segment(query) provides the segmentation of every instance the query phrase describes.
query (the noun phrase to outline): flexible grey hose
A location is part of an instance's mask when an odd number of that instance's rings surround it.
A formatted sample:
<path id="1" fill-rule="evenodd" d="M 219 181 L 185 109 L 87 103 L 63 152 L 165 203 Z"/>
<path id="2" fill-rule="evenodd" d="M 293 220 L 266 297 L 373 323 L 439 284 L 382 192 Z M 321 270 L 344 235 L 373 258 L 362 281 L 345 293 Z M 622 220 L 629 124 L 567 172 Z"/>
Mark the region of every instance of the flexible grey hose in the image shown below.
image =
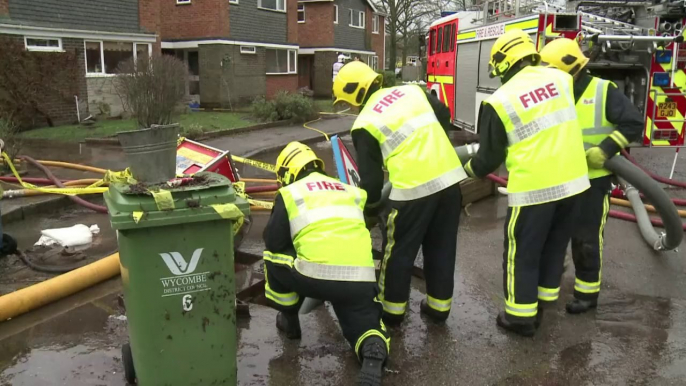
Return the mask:
<path id="1" fill-rule="evenodd" d="M 661 250 L 661 238 L 664 237 L 664 233 L 658 234 L 652 226 L 648 213 L 640 197 L 639 191 L 622 179 L 620 177 L 620 184 L 625 185 L 625 194 L 632 206 L 640 232 L 646 242 L 656 250 Z"/>
<path id="2" fill-rule="evenodd" d="M 604 166 L 631 185 L 626 192 L 633 206 L 641 232 L 645 239 L 657 251 L 674 250 L 681 244 L 684 232 L 682 222 L 676 207 L 667 194 L 654 180 L 639 168 L 621 156 L 614 156 L 605 162 Z M 636 189 L 642 193 L 653 204 L 664 224 L 665 233 L 658 235 L 653 228 L 646 211 Z M 635 198 L 631 200 L 630 192 Z"/>

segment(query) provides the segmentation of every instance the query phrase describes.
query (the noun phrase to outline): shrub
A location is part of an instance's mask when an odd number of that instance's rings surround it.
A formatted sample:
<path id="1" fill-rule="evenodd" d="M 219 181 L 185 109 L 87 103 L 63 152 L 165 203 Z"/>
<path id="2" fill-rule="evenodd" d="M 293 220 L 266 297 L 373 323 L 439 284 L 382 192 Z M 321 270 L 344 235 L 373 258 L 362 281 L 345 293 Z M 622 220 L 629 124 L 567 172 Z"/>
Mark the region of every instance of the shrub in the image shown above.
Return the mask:
<path id="1" fill-rule="evenodd" d="M 23 41 L 12 38 L 4 37 L 0 39 L 0 114 L 6 117 L 12 117 L 14 124 L 25 130 L 33 127 L 46 125 L 53 126 L 53 119 L 54 109 L 49 109 L 56 105 L 64 107 L 74 106 L 74 95 L 78 94 L 79 72 L 78 56 L 74 49 L 69 49 L 65 52 L 57 53 L 30 52 L 25 50 Z"/>
<path id="2" fill-rule="evenodd" d="M 274 99 L 270 100 L 260 97 L 255 100 L 252 105 L 252 114 L 259 119 L 267 121 L 290 120 L 296 122 L 304 122 L 315 117 L 317 112 L 315 106 L 314 101 L 310 98 L 297 93 L 290 93 L 283 91 L 278 93 Z"/>
<path id="3" fill-rule="evenodd" d="M 384 88 L 397 86 L 396 85 L 396 80 L 395 75 L 393 71 L 379 71 L 379 74 L 383 75 L 383 86 Z"/>
<path id="4" fill-rule="evenodd" d="M 124 106 L 136 116 L 139 128 L 147 128 L 154 124 L 165 125 L 173 123 L 175 109 L 183 100 L 185 96 L 185 84 L 187 77 L 187 70 L 185 64 L 177 58 L 167 55 L 155 55 L 151 57 L 141 57 L 136 62 L 132 59 L 120 64 L 117 71 L 120 75 L 114 80 L 115 87 L 124 102 Z"/>
<path id="5" fill-rule="evenodd" d="M 189 126 L 182 129 L 182 135 L 187 138 L 192 140 L 200 138 L 204 133 L 205 131 L 203 127 L 203 126 L 194 123 Z"/>
<path id="6" fill-rule="evenodd" d="M 6 152 L 10 159 L 14 160 L 21 150 L 22 142 L 20 135 L 19 136 L 20 131 L 19 127 L 11 117 L 7 116 L 4 117 L 0 116 L 0 138 L 4 143 L 3 151 Z M 2 168 L 3 172 L 9 172 L 10 167 L 3 162 Z"/>

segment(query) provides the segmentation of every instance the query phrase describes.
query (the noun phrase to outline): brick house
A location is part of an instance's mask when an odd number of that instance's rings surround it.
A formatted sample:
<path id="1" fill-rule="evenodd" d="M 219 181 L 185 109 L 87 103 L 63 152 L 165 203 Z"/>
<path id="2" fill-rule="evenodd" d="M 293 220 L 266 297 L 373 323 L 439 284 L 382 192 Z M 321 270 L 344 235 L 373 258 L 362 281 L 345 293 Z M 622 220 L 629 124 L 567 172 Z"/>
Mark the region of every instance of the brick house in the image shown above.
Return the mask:
<path id="1" fill-rule="evenodd" d="M 316 96 L 331 96 L 333 63 L 334 65 L 340 52 L 350 58 L 357 57 L 376 70 L 382 70 L 385 62 L 385 18 L 369 0 L 298 0 L 298 40 L 300 47 L 298 59 L 299 87 L 308 87 L 314 91 Z"/>
<path id="2" fill-rule="evenodd" d="M 155 33 L 156 27 L 151 21 L 150 14 L 156 11 L 145 5 L 148 1 L 130 0 L 102 0 L 85 2 L 80 0 L 0 0 L 0 36 L 8 36 L 24 45 L 27 50 L 41 56 L 41 60 L 51 60 L 51 55 L 62 55 L 72 51 L 77 57 L 77 86 L 70 85 L 79 101 L 79 112 L 83 119 L 88 113 L 95 114 L 101 111 L 114 115 L 120 115 L 123 105 L 111 86 L 114 71 L 120 62 L 143 55 L 149 55 L 159 48 L 159 42 Z M 42 106 L 42 110 L 48 111 L 53 124 L 77 122 L 77 108 L 76 97 L 50 99 L 49 106 Z M 56 84 L 64 80 L 55 79 Z"/>
<path id="3" fill-rule="evenodd" d="M 298 41 L 297 2 L 293 0 L 160 0 L 162 49 L 164 53 L 173 54 L 187 62 L 189 69 L 188 94 L 201 103 L 203 107 L 227 107 L 237 103 L 246 103 L 258 96 L 272 96 L 280 90 L 295 91 L 298 86 L 297 63 Z"/>

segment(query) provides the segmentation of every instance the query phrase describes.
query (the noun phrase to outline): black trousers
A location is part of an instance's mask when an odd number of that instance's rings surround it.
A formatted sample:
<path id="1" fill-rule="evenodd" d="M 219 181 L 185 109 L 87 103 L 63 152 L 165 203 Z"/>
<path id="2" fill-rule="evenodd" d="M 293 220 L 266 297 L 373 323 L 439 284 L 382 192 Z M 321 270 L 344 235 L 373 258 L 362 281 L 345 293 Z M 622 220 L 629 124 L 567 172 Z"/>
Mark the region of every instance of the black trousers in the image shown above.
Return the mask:
<path id="1" fill-rule="evenodd" d="M 344 336 L 359 357 L 361 345 L 367 337 L 378 336 L 388 342 L 390 338 L 385 327 L 381 322 L 382 306 L 377 297 L 378 293 L 377 283 L 371 282 L 353 282 L 333 281 L 314 279 L 304 276 L 295 269 L 288 266 L 265 261 L 266 281 L 266 291 L 270 292 L 278 299 L 286 299 L 286 302 L 276 302 L 268 298 L 271 305 L 282 312 L 291 313 L 297 313 L 305 297 L 331 302 Z M 287 305 L 282 303 L 293 303 Z"/>
<path id="2" fill-rule="evenodd" d="M 384 239 L 384 255 L 379 282 L 384 312 L 395 315 L 404 315 L 409 297 L 411 277 L 414 262 L 421 245 L 424 257 L 424 272 L 426 283 L 428 305 L 437 311 L 450 313 L 453 292 L 457 236 L 462 198 L 459 184 L 455 184 L 447 189 L 420 199 L 409 201 L 391 201 L 391 211 L 388 217 Z"/>
<path id="3" fill-rule="evenodd" d="M 594 300 L 598 298 L 601 283 L 604 239 L 604 229 L 607 222 L 610 206 L 611 180 L 612 176 L 591 179 L 591 188 L 580 195 L 583 209 L 580 213 L 575 231 L 572 238 L 572 255 L 575 267 L 575 286 L 574 295 L 577 299 L 586 300 Z"/>
<path id="4" fill-rule="evenodd" d="M 538 307 L 557 300 L 559 296 L 559 290 L 564 264 L 565 253 L 575 227 L 575 223 L 580 207 L 580 194 L 562 200 L 536 205 L 508 208 L 504 231 L 503 278 L 507 319 L 518 322 L 532 322 L 538 311 Z"/>

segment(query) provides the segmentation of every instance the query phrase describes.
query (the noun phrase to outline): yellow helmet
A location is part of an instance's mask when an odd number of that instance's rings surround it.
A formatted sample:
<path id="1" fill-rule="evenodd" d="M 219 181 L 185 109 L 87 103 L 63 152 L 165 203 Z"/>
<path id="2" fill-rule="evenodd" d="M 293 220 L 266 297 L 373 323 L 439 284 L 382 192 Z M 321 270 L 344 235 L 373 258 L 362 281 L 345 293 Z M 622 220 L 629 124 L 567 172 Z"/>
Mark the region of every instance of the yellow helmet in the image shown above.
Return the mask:
<path id="1" fill-rule="evenodd" d="M 363 62 L 359 61 L 353 61 L 343 66 L 337 74 L 333 84 L 333 93 L 336 99 L 334 103 L 335 104 L 343 100 L 353 106 L 360 106 L 364 102 L 366 94 L 372 85 L 376 83 L 381 87 L 383 77 Z"/>
<path id="2" fill-rule="evenodd" d="M 309 167 L 318 168 L 324 172 L 325 167 L 324 162 L 315 154 L 311 148 L 299 142 L 291 142 L 284 148 L 277 158 L 276 167 L 277 181 L 284 186 L 288 185 L 296 181 L 301 172 Z"/>
<path id="3" fill-rule="evenodd" d="M 530 56 L 536 66 L 540 60 L 540 56 L 536 50 L 535 46 L 529 34 L 519 29 L 512 29 L 501 36 L 496 40 L 491 50 L 491 58 L 489 62 L 489 69 L 491 78 L 504 76 L 518 61 Z"/>
<path id="4" fill-rule="evenodd" d="M 541 62 L 550 67 L 554 67 L 564 71 L 573 76 L 586 66 L 589 60 L 584 54 L 576 41 L 568 38 L 558 38 L 545 45 L 540 52 L 541 58 Z"/>

